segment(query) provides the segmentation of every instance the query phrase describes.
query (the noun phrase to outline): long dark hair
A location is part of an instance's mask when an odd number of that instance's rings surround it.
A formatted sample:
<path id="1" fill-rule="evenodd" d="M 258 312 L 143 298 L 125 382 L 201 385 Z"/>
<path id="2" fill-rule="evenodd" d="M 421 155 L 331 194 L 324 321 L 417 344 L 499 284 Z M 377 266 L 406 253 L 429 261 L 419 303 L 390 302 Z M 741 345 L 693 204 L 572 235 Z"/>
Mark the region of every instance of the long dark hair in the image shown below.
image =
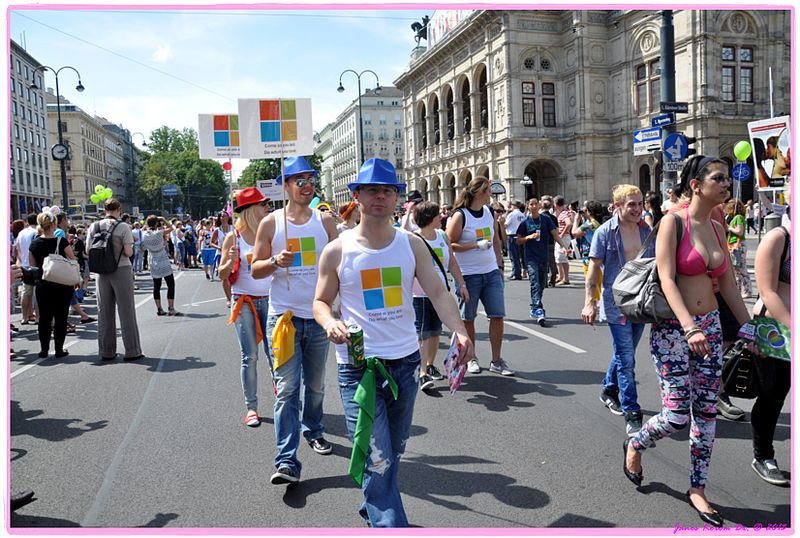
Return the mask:
<path id="1" fill-rule="evenodd" d="M 661 207 L 661 197 L 659 193 L 654 192 L 647 195 L 646 201 L 650 206 L 650 211 L 653 217 L 653 226 L 659 222 L 663 217 L 663 213 Z"/>
<path id="2" fill-rule="evenodd" d="M 472 179 L 468 184 L 458 195 L 452 208 L 457 209 L 464 207 L 469 207 L 472 203 L 476 195 L 484 188 L 488 188 L 489 184 L 489 179 L 481 176 L 479 176 Z"/>
<path id="3" fill-rule="evenodd" d="M 727 167 L 728 163 L 720 158 L 714 157 L 709 157 L 697 154 L 689 158 L 682 170 L 680 176 L 680 182 L 675 188 L 676 195 L 680 196 L 685 194 L 691 199 L 691 190 L 688 183 L 693 179 L 702 179 L 707 172 L 710 165 L 715 164 L 721 164 Z"/>

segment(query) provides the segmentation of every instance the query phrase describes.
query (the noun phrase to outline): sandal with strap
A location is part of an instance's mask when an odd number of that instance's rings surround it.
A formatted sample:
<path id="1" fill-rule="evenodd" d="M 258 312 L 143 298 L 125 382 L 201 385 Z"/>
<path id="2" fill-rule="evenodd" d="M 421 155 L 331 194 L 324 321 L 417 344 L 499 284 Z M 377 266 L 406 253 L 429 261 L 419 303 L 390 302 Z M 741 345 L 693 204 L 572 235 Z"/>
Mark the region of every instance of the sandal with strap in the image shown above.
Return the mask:
<path id="1" fill-rule="evenodd" d="M 168 316 L 182 316 L 185 315 L 181 312 L 177 311 L 174 309 L 170 309 L 168 313 Z"/>
<path id="2" fill-rule="evenodd" d="M 159 308 L 157 311 L 157 315 L 159 316 L 163 316 L 167 314 L 163 309 Z"/>

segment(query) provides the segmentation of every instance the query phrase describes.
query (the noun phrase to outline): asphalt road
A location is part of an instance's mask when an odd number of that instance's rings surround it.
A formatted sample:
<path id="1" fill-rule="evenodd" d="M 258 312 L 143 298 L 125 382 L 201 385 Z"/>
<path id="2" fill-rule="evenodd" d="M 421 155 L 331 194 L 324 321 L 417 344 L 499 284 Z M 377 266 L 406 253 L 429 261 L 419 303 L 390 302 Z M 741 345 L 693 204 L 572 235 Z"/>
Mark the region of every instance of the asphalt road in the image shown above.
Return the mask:
<path id="1" fill-rule="evenodd" d="M 145 359 L 131 363 L 98 361 L 95 325 L 81 326 L 68 338 L 70 357 L 39 361 L 35 327 L 24 327 L 11 344 L 19 356 L 11 362 L 10 401 L 11 490 L 34 489 L 38 500 L 11 515 L 12 527 L 227 527 L 263 528 L 364 527 L 357 513 L 362 496 L 346 472 L 350 453 L 332 353 L 328 358 L 324 425 L 334 453 L 322 457 L 303 444 L 298 451 L 303 467 L 301 483 L 288 487 L 270 485 L 275 448 L 272 421 L 272 393 L 266 361 L 260 364 L 260 428 L 243 426 L 244 405 L 239 378 L 239 351 L 233 329 L 226 325 L 227 314 L 220 284 L 207 282 L 201 271 L 184 271 L 177 280 L 177 306 L 187 314 L 181 318 L 156 317 L 149 278 L 140 277 L 136 298 Z M 528 282 L 506 282 L 506 322 L 503 355 L 518 375 L 510 379 L 489 372 L 467 376 L 459 392 L 451 396 L 441 381 L 432 394 L 418 395 L 411 438 L 400 468 L 401 489 L 410 521 L 418 527 L 637 527 L 673 529 L 677 525 L 702 527 L 702 522 L 682 498 L 689 485 L 689 450 L 687 432 L 661 441 L 643 456 L 645 483 L 637 490 L 621 473 L 624 420 L 609 413 L 599 401 L 600 384 L 610 356 L 610 333 L 604 324 L 588 327 L 579 320 L 583 294 L 580 265 L 572 264 L 572 287 L 546 290 L 544 299 L 550 323 L 544 329 L 528 318 Z M 707 495 L 731 527 L 790 523 L 790 490 L 766 484 L 749 468 L 752 457 L 750 424 L 719 419 Z M 658 387 L 648 351 L 647 330 L 638 350 L 636 371 L 640 401 L 646 419 L 660 408 Z M 789 400 L 777 426 L 775 445 L 779 465 L 789 470 Z M 486 319 L 479 318 L 477 351 L 484 367 L 490 358 Z M 85 305 L 92 316 L 95 312 L 92 296 Z M 752 401 L 736 401 L 749 412 Z"/>

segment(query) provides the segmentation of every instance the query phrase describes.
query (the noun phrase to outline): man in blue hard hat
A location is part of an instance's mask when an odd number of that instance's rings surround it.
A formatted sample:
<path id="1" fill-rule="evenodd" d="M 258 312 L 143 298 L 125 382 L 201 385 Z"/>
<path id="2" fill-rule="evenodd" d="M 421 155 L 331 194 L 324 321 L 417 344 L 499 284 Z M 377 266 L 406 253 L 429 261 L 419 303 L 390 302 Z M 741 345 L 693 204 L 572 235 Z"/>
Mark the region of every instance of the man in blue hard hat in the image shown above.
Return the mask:
<path id="1" fill-rule="evenodd" d="M 277 485 L 299 482 L 301 465 L 297 455 L 301 431 L 310 447 L 318 454 L 326 455 L 331 453 L 333 447 L 324 439 L 323 412 L 325 366 L 328 349 L 328 343 L 325 332 L 315 321 L 311 307 L 317 282 L 319 258 L 325 245 L 338 236 L 335 220 L 330 215 L 311 208 L 310 204 L 315 195 L 317 173 L 304 157 L 289 157 L 284 160 L 283 172 L 276 182 L 283 185 L 287 196 L 287 205 L 264 218 L 259 225 L 255 240 L 251 273 L 254 278 L 272 277 L 267 320 L 267 337 L 270 350 L 272 346 L 272 333 L 281 316 L 290 310 L 295 331 L 294 355 L 278 368 L 272 368 L 277 395 L 274 406 L 274 422 L 277 453 L 275 460 L 276 471 L 271 477 L 271 483 Z M 301 406 L 300 396 L 301 382 L 304 387 L 304 398 Z"/>
<path id="2" fill-rule="evenodd" d="M 358 512 L 370 527 L 408 527 L 408 520 L 403 506 L 397 479 L 399 461 L 409 437 L 416 395 L 420 358 L 413 305 L 412 288 L 415 276 L 431 300 L 440 318 L 455 333 L 460 349 L 457 361 L 464 365 L 473 352 L 473 345 L 460 318 L 456 302 L 439 277 L 428 249 L 419 237 L 391 226 L 391 218 L 399 194 L 405 190 L 405 185 L 398 181 L 394 167 L 388 161 L 374 158 L 363 163 L 356 182 L 348 184 L 361 212 L 361 221 L 355 228 L 327 245 L 321 257 L 314 306 L 314 317 L 325 330 L 328 339 L 337 344 L 349 343 L 348 330 L 354 323 L 363 330 L 363 360 L 359 360 L 343 345 L 337 346 L 338 379 L 349 434 L 354 444 L 349 473 L 362 488 L 364 499 Z M 341 318 L 333 316 L 333 302 L 340 295 Z"/>

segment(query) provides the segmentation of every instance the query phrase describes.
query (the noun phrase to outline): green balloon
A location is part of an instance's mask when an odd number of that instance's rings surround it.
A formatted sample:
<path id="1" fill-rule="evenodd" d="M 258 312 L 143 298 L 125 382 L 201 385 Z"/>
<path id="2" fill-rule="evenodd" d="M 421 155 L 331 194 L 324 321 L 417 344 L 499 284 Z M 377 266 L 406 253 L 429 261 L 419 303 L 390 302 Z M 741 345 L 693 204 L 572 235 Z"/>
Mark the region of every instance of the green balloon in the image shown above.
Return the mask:
<path id="1" fill-rule="evenodd" d="M 752 149 L 750 143 L 743 140 L 736 143 L 733 152 L 736 158 L 740 161 L 745 161 L 751 155 Z"/>
<path id="2" fill-rule="evenodd" d="M 98 194 L 92 194 L 90 197 L 91 202 L 94 204 L 98 204 L 101 200 Z"/>
<path id="3" fill-rule="evenodd" d="M 97 185 L 94 192 L 99 195 L 101 193 L 102 193 L 105 187 L 101 185 Z"/>
<path id="4" fill-rule="evenodd" d="M 105 199 L 111 198 L 113 194 L 112 189 L 108 188 L 105 188 L 103 192 L 104 198 Z"/>

